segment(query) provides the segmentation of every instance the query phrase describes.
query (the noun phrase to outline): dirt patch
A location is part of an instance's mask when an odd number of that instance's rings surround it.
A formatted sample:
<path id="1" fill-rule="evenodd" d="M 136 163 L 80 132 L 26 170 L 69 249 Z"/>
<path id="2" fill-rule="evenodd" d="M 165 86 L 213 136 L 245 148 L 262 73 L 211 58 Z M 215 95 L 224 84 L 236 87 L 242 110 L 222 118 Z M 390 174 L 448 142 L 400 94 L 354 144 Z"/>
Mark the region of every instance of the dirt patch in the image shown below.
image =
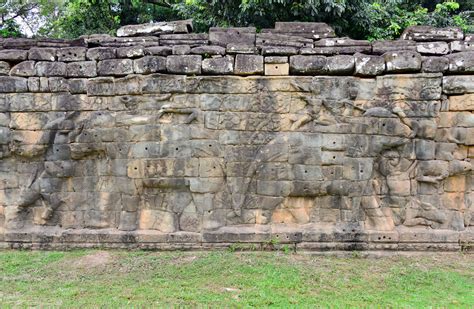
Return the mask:
<path id="1" fill-rule="evenodd" d="M 106 251 L 98 251 L 79 258 L 75 260 L 71 261 L 70 267 L 74 268 L 97 268 L 111 263 L 114 259 L 111 253 L 110 253 Z"/>

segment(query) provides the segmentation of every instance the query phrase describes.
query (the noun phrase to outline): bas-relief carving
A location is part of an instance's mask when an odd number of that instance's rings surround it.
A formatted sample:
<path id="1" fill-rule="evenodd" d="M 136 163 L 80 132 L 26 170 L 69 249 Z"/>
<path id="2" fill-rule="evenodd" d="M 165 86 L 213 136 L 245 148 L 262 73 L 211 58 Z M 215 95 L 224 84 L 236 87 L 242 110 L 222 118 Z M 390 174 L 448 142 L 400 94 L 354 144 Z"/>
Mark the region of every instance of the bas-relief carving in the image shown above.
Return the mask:
<path id="1" fill-rule="evenodd" d="M 49 121 L 43 121 L 38 134 L 9 128 L 8 150 L 2 153 L 4 160 L 16 166 L 19 185 L 3 186 L 6 230 L 48 225 L 70 228 L 113 228 L 127 231 L 140 230 L 156 230 L 167 233 L 179 231 L 201 232 L 226 226 L 281 225 L 311 229 L 332 226 L 363 230 L 390 231 L 400 226 L 460 230 L 472 224 L 472 165 L 469 159 L 468 126 L 439 127 L 440 113 L 449 111 L 441 92 L 441 76 L 394 75 L 368 79 L 341 77 L 289 78 L 290 86 L 284 91 L 270 91 L 264 77 L 254 90 L 242 93 L 176 93 L 153 95 L 129 95 L 114 97 L 88 97 L 91 103 L 102 99 L 101 111 L 47 112 Z M 200 88 L 199 81 L 194 80 L 190 88 Z"/>

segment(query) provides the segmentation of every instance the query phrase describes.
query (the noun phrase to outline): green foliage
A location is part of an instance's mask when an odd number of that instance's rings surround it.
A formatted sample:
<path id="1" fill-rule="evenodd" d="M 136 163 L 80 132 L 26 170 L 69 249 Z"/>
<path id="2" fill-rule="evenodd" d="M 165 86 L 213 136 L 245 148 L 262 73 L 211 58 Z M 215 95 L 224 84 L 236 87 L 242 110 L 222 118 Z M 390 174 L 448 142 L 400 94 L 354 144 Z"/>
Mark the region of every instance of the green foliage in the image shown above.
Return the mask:
<path id="1" fill-rule="evenodd" d="M 370 40 L 393 39 L 397 39 L 406 27 L 417 25 L 431 25 L 437 27 L 457 26 L 466 31 L 469 25 L 467 18 L 460 14 L 457 14 L 460 8 L 460 4 L 455 1 L 449 1 L 438 3 L 433 11 L 429 12 L 428 9 L 418 5 L 413 6 L 402 2 L 399 3 L 395 2 L 376 1 L 371 3 L 367 11 L 368 20 L 367 31 L 367 38 Z"/>
<path id="2" fill-rule="evenodd" d="M 65 38 L 74 38 L 82 35 L 96 33 L 106 33 L 113 34 L 117 28 L 123 25 L 190 18 L 194 19 L 196 31 L 203 32 L 212 26 L 254 26 L 258 29 L 274 27 L 275 21 L 301 21 L 326 22 L 333 26 L 339 36 L 374 40 L 398 38 L 402 31 L 408 26 L 424 24 L 441 27 L 448 26 L 457 26 L 466 31 L 474 31 L 474 1 L 470 0 L 447 1 L 437 0 L 271 0 L 93 0 L 0 0 L 0 36 L 17 36 L 21 34 Z"/>
<path id="3" fill-rule="evenodd" d="M 10 37 L 20 37 L 22 36 L 19 25 L 13 20 L 7 20 L 1 25 L 0 26 L 0 37 L 5 37 L 3 38 Z"/>

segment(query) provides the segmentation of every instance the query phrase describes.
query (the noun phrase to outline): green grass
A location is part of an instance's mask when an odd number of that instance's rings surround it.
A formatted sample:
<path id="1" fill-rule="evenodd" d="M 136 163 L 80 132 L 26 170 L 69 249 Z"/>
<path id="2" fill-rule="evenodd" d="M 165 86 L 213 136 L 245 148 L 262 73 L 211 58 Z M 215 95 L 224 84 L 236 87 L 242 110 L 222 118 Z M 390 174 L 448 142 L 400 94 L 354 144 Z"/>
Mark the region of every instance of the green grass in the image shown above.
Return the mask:
<path id="1" fill-rule="evenodd" d="M 319 306 L 350 307 L 373 306 L 382 307 L 474 307 L 474 255 L 460 253 L 423 255 L 410 257 L 352 258 L 331 257 L 303 254 L 285 254 L 281 252 L 253 252 L 247 253 L 215 252 L 180 252 L 106 251 L 84 250 L 80 251 L 58 252 L 0 251 L 0 307 L 112 307 L 188 305 L 209 305 L 213 307 L 286 307 L 290 306 L 311 307 Z"/>

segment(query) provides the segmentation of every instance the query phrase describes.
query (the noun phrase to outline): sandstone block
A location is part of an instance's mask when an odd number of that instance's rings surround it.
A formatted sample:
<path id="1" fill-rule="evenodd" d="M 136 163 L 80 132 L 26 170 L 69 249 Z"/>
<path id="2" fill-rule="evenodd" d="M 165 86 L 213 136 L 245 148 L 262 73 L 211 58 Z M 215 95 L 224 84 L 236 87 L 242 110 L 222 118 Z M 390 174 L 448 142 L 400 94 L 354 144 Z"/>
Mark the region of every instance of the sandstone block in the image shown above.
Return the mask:
<path id="1" fill-rule="evenodd" d="M 448 43 L 444 42 L 420 42 L 418 43 L 417 44 L 417 52 L 423 55 L 444 55 L 449 53 L 450 49 Z"/>
<path id="2" fill-rule="evenodd" d="M 254 45 L 256 36 L 256 28 L 252 27 L 240 28 L 227 28 L 211 27 L 209 30 L 209 40 L 212 45 L 216 45 L 220 46 L 225 47 L 230 43 L 236 43 L 241 44 Z"/>
<path id="3" fill-rule="evenodd" d="M 129 59 L 110 59 L 104 60 L 98 62 L 97 71 L 98 75 L 102 75 L 105 76 L 109 75 L 116 76 L 121 76 L 131 74 L 133 73 L 133 60 Z"/>
<path id="4" fill-rule="evenodd" d="M 326 70 L 328 74 L 335 75 L 352 75 L 355 65 L 355 59 L 353 56 L 347 55 L 335 55 L 337 56 L 328 57 L 327 59 Z"/>
<path id="5" fill-rule="evenodd" d="M 294 56 L 290 56 L 290 72 L 293 74 L 307 74 L 311 75 L 324 74 L 326 71 L 327 58 L 323 56 L 312 56 L 296 55 Z"/>
<path id="6" fill-rule="evenodd" d="M 279 64 L 288 63 L 288 57 L 284 56 L 268 56 L 264 58 L 264 62 L 270 64 Z"/>
<path id="7" fill-rule="evenodd" d="M 192 20 L 184 20 L 180 21 L 162 22 L 131 25 L 127 25 L 122 27 L 117 30 L 117 37 L 127 37 L 143 35 L 149 35 L 169 33 L 186 33 L 191 32 L 193 28 L 192 24 Z"/>
<path id="8" fill-rule="evenodd" d="M 66 63 L 62 62 L 37 62 L 36 65 L 36 71 L 38 76 L 50 77 L 53 76 L 66 76 L 67 67 Z"/>
<path id="9" fill-rule="evenodd" d="M 463 31 L 461 29 L 453 27 L 441 28 L 437 28 L 429 26 L 411 26 L 406 28 L 401 36 L 402 40 L 427 41 L 448 41 L 462 40 L 464 37 Z"/>
<path id="10" fill-rule="evenodd" d="M 443 76 L 443 92 L 447 94 L 457 94 L 474 93 L 474 76 Z"/>
<path id="11" fill-rule="evenodd" d="M 417 51 L 417 46 L 416 42 L 412 41 L 404 40 L 388 40 L 386 41 L 377 41 L 372 44 L 372 50 L 374 54 L 383 54 L 388 52 L 411 51 Z"/>
<path id="12" fill-rule="evenodd" d="M 449 43 L 449 45 L 451 52 L 459 52 L 474 51 L 474 42 L 465 40 L 466 41 L 454 41 Z"/>
<path id="13" fill-rule="evenodd" d="M 0 75 L 8 75 L 10 71 L 10 67 L 9 63 L 4 61 L 0 61 Z"/>
<path id="14" fill-rule="evenodd" d="M 27 51 L 23 50 L 7 49 L 3 50 L 0 50 L 0 60 L 7 61 L 23 61 L 27 59 Z"/>
<path id="15" fill-rule="evenodd" d="M 415 72 L 419 71 L 421 68 L 421 57 L 419 53 L 410 51 L 402 51 L 398 52 L 390 52 L 383 55 L 385 60 L 387 72 L 392 73 Z"/>
<path id="16" fill-rule="evenodd" d="M 462 53 L 457 53 L 448 55 L 446 56 L 449 60 L 449 71 L 455 73 L 474 72 L 474 52 L 460 52 Z"/>
<path id="17" fill-rule="evenodd" d="M 56 57 L 56 52 L 58 51 L 54 48 L 31 48 L 28 52 L 28 59 L 30 60 L 43 61 L 55 61 Z"/>
<path id="18" fill-rule="evenodd" d="M 117 48 L 116 51 L 117 58 L 135 58 L 142 57 L 144 54 L 144 47 L 142 46 L 127 46 L 129 47 L 125 47 Z"/>
<path id="19" fill-rule="evenodd" d="M 147 55 L 166 56 L 171 55 L 172 53 L 172 47 L 168 46 L 154 46 L 150 47 L 146 47 L 145 50 L 145 54 Z"/>
<path id="20" fill-rule="evenodd" d="M 91 48 L 87 50 L 86 57 L 89 60 L 102 61 L 100 60 L 112 59 L 116 58 L 116 50 L 115 48 L 107 47 L 99 47 L 95 48 Z"/>
<path id="21" fill-rule="evenodd" d="M 87 49 L 83 47 L 69 47 L 65 48 L 57 49 L 57 53 L 58 61 L 68 62 L 77 61 L 84 61 L 86 56 L 86 53 Z"/>
<path id="22" fill-rule="evenodd" d="M 183 74 L 190 75 L 197 74 L 201 74 L 201 66 L 202 56 L 198 55 L 175 55 L 166 57 L 166 66 L 169 73 Z"/>
<path id="23" fill-rule="evenodd" d="M 355 75 L 362 76 L 375 76 L 380 75 L 384 73 L 386 68 L 385 63 L 384 57 L 368 55 L 360 54 L 354 54 L 355 62 Z"/>
<path id="24" fill-rule="evenodd" d="M 289 63 L 279 63 L 273 64 L 269 63 L 265 63 L 265 75 L 274 76 L 280 76 L 289 75 Z"/>
<path id="25" fill-rule="evenodd" d="M 202 72 L 205 74 L 232 74 L 234 71 L 234 57 L 232 56 L 227 56 L 223 57 L 216 57 L 204 59 L 202 62 Z"/>
<path id="26" fill-rule="evenodd" d="M 431 73 L 438 73 L 436 72 L 442 73 L 447 72 L 449 68 L 449 59 L 445 57 L 424 57 L 422 61 L 422 72 Z"/>
<path id="27" fill-rule="evenodd" d="M 19 77 L 14 77 L 0 76 L 0 93 L 17 92 L 27 92 L 28 90 L 27 83 L 27 79 Z"/>
<path id="28" fill-rule="evenodd" d="M 191 50 L 191 46 L 189 45 L 175 45 L 173 46 L 172 47 L 172 54 L 175 55 L 185 55 L 190 54 Z"/>
<path id="29" fill-rule="evenodd" d="M 165 57 L 157 56 L 147 56 L 137 59 L 135 59 L 133 64 L 134 68 L 134 72 L 138 74 L 148 74 L 160 72 L 165 72 L 166 70 L 166 59 Z"/>
<path id="30" fill-rule="evenodd" d="M 452 111 L 474 111 L 474 94 L 465 94 L 467 95 L 455 96 L 450 96 L 449 99 L 449 110 Z"/>
<path id="31" fill-rule="evenodd" d="M 263 56 L 256 55 L 252 55 L 238 54 L 235 59 L 235 66 L 234 73 L 238 75 L 247 75 L 262 74 L 264 73 Z"/>
<path id="32" fill-rule="evenodd" d="M 23 61 L 13 67 L 10 72 L 10 75 L 14 76 L 18 76 L 27 77 L 36 75 L 35 62 L 33 61 Z"/>
<path id="33" fill-rule="evenodd" d="M 66 75 L 69 77 L 93 77 L 97 76 L 97 69 L 96 62 L 94 61 L 82 61 L 78 62 L 73 62 L 67 63 Z"/>
<path id="34" fill-rule="evenodd" d="M 223 47 L 215 45 L 209 45 L 207 46 L 200 46 L 192 48 L 190 51 L 191 54 L 196 54 L 205 56 L 208 55 L 220 55 L 224 56 L 227 50 Z"/>
<path id="35" fill-rule="evenodd" d="M 263 46 L 262 51 L 262 55 L 287 55 L 285 56 L 291 55 L 295 55 L 299 52 L 298 51 L 296 47 L 286 46 Z"/>

